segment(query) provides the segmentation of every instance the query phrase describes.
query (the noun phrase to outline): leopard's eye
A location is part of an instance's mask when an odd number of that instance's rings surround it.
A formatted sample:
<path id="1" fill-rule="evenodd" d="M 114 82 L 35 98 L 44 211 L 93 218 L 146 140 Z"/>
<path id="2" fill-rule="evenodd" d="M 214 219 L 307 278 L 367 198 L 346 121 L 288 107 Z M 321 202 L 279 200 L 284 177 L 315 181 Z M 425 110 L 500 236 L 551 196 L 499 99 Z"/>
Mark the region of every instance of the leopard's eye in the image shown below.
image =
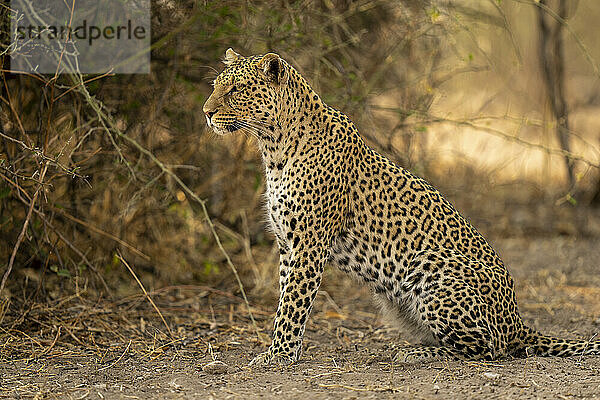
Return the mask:
<path id="1" fill-rule="evenodd" d="M 226 93 L 229 95 L 230 95 L 236 92 L 237 91 L 237 87 L 235 85 Z"/>

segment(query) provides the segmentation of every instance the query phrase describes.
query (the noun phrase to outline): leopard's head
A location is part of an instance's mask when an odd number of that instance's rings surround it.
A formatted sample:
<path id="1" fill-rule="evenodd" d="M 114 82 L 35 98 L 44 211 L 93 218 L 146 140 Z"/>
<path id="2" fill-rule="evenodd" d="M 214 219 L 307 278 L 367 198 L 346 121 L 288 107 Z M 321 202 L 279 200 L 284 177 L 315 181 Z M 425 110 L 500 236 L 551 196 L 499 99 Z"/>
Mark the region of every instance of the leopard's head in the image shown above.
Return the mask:
<path id="1" fill-rule="evenodd" d="M 270 136 L 278 124 L 278 120 L 283 100 L 283 93 L 287 85 L 291 67 L 275 53 L 269 53 L 265 55 L 243 57 L 230 48 L 226 52 L 224 60 L 226 67 L 216 78 L 213 84 L 214 90 L 203 106 L 203 110 L 209 127 L 216 133 L 221 135 L 231 132 L 244 131 L 260 138 L 264 136 Z"/>

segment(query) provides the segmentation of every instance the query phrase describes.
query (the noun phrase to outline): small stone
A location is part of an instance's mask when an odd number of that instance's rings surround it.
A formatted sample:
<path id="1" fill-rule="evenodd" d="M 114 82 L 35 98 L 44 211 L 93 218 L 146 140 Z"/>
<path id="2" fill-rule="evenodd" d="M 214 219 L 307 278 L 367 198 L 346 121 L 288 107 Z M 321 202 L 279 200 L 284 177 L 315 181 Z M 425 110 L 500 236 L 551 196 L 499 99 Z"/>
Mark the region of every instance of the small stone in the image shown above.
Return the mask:
<path id="1" fill-rule="evenodd" d="M 172 388 L 172 391 L 182 391 L 183 389 L 182 385 L 181 385 L 176 382 L 176 378 L 169 382 L 169 384 Z"/>
<path id="2" fill-rule="evenodd" d="M 499 378 L 500 375 L 496 373 L 490 372 L 487 372 L 483 373 L 483 376 L 489 379 L 493 379 L 492 380 Z"/>
<path id="3" fill-rule="evenodd" d="M 202 370 L 205 372 L 211 374 L 222 374 L 227 372 L 228 368 L 227 364 L 224 363 L 220 361 L 213 361 L 203 366 Z"/>

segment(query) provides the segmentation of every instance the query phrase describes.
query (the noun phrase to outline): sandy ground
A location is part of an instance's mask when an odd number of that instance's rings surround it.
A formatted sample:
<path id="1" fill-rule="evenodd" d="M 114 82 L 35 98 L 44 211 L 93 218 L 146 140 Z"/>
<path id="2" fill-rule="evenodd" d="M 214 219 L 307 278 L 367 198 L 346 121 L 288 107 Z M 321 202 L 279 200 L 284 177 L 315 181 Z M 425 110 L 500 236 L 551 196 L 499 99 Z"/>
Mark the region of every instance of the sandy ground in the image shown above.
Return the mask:
<path id="1" fill-rule="evenodd" d="M 127 303 L 117 311 L 105 310 L 103 323 L 89 316 L 88 332 L 75 331 L 76 324 L 65 322 L 62 328 L 47 326 L 46 341 L 35 331 L 15 331 L 0 337 L 0 398 L 146 399 L 194 398 L 205 399 L 288 398 L 292 399 L 413 398 L 423 399 L 478 398 L 525 399 L 533 398 L 588 399 L 600 398 L 600 357 L 506 359 L 495 362 L 437 361 L 413 364 L 392 364 L 393 345 L 405 343 L 403 333 L 384 326 L 367 292 L 336 271 L 329 271 L 307 328 L 303 359 L 290 367 L 248 368 L 247 363 L 266 346 L 266 340 L 259 340 L 241 302 L 237 297 L 199 287 L 180 288 L 154 297 L 172 327 L 173 337 L 167 339 L 160 320 L 143 299 Z M 590 339 L 600 330 L 600 242 L 598 238 L 549 237 L 530 239 L 505 239 L 493 241 L 515 276 L 522 315 L 529 324 L 546 333 L 566 337 Z M 259 329 L 266 335 L 270 329 L 274 298 L 253 307 Z M 110 335 L 110 343 L 100 341 L 107 335 L 110 318 L 117 318 L 123 333 Z M 204 371 L 204 367 L 215 359 L 225 364 L 222 371 Z M 14 345 L 22 335 L 31 335 L 30 350 Z M 250 301 L 260 302 L 256 293 Z"/>

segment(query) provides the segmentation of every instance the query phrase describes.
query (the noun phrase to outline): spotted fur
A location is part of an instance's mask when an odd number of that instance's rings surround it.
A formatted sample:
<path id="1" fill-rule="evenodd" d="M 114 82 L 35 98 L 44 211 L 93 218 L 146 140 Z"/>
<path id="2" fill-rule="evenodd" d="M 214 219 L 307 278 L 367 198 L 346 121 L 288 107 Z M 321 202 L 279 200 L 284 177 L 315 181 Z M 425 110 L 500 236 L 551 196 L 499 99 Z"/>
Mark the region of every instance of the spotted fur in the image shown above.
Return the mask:
<path id="1" fill-rule="evenodd" d="M 203 107 L 209 125 L 216 133 L 243 132 L 256 136 L 265 168 L 268 216 L 279 246 L 280 297 L 274 324 L 273 340 L 269 350 L 256 358 L 255 362 L 294 362 L 300 357 L 305 325 L 321 282 L 325 264 L 330 263 L 368 284 L 390 314 L 422 341 L 424 346 L 401 350 L 396 359 L 409 360 L 425 357 L 448 356 L 457 358 L 494 360 L 509 355 L 531 354 L 564 356 L 600 353 L 600 343 L 547 337 L 525 326 L 518 312 L 512 278 L 499 256 L 479 232 L 430 184 L 398 166 L 366 145 L 347 116 L 325 104 L 295 69 L 275 54 L 243 57 L 229 49 L 225 58 L 226 68 L 214 81 L 214 91 Z"/>

